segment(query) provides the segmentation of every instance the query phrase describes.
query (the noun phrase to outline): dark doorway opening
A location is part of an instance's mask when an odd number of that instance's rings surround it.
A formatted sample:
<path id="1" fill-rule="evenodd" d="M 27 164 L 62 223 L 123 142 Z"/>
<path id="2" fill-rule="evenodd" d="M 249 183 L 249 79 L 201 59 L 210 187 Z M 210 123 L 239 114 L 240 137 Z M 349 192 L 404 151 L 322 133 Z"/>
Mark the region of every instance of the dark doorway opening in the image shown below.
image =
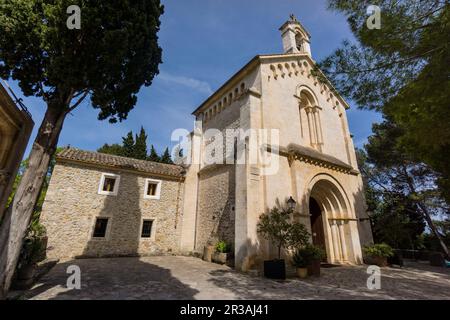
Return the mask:
<path id="1" fill-rule="evenodd" d="M 311 197 L 309 203 L 309 208 L 311 223 L 311 227 L 312 239 L 313 245 L 321 247 L 326 253 L 325 240 L 324 229 L 323 222 L 322 211 L 319 204 L 315 199 Z M 323 261 L 326 261 L 326 257 L 324 257 Z"/>

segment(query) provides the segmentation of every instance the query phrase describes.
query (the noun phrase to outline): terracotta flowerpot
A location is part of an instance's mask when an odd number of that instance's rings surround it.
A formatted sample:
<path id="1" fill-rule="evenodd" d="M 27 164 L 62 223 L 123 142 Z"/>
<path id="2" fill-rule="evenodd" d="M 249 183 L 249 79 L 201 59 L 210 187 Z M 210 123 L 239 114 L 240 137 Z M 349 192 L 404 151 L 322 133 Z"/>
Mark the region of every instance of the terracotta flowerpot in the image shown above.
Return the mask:
<path id="1" fill-rule="evenodd" d="M 303 279 L 307 277 L 308 275 L 308 269 L 306 268 L 298 268 L 296 269 L 298 277 Z"/>
<path id="2" fill-rule="evenodd" d="M 319 260 L 313 260 L 307 267 L 308 275 L 313 276 L 320 276 L 320 265 L 321 261 Z"/>

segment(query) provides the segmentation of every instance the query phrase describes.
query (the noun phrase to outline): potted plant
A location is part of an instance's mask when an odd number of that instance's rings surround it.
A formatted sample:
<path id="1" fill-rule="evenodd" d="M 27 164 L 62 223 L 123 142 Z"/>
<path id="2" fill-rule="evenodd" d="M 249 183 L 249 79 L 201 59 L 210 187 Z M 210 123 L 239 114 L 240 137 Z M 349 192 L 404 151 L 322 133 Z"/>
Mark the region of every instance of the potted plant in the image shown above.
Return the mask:
<path id="1" fill-rule="evenodd" d="M 45 259 L 46 248 L 47 244 L 47 239 L 45 227 L 40 224 L 38 220 L 31 221 L 31 223 L 27 231 L 27 235 L 24 239 L 22 247 L 20 252 L 19 259 L 17 267 L 17 278 L 24 280 L 32 279 L 36 272 L 36 267 L 37 263 Z"/>
<path id="2" fill-rule="evenodd" d="M 307 263 L 307 265 L 308 275 L 315 276 L 320 276 L 321 266 L 321 262 L 325 255 L 325 254 L 324 250 L 320 247 L 310 244 L 309 244 L 304 248 L 305 252 L 305 255 Z"/>
<path id="3" fill-rule="evenodd" d="M 364 256 L 366 264 L 371 264 L 376 265 L 382 267 L 384 267 L 388 265 L 388 261 L 387 260 L 388 258 L 393 256 L 394 252 L 392 248 L 388 245 L 384 243 L 379 243 L 381 244 L 374 244 L 369 246 L 365 246 L 363 249 Z"/>
<path id="4" fill-rule="evenodd" d="M 216 244 L 215 249 L 216 250 L 212 257 L 212 260 L 217 263 L 224 264 L 225 264 L 230 260 L 231 256 L 231 248 L 226 241 L 222 240 Z"/>
<path id="5" fill-rule="evenodd" d="M 299 278 L 306 278 L 308 274 L 307 271 L 307 259 L 305 253 L 303 249 L 299 249 L 297 250 L 296 250 L 292 258 L 293 263 L 296 268 L 297 274 Z"/>
<path id="6" fill-rule="evenodd" d="M 286 279 L 286 269 L 284 259 L 281 259 L 281 248 L 296 248 L 308 241 L 309 237 L 308 233 L 304 225 L 300 223 L 290 221 L 290 214 L 293 210 L 278 207 L 274 207 L 269 213 L 261 215 L 257 228 L 258 232 L 266 239 L 272 242 L 277 247 L 278 257 L 277 259 L 269 260 L 264 261 L 264 276 L 268 278 L 277 279 Z"/>

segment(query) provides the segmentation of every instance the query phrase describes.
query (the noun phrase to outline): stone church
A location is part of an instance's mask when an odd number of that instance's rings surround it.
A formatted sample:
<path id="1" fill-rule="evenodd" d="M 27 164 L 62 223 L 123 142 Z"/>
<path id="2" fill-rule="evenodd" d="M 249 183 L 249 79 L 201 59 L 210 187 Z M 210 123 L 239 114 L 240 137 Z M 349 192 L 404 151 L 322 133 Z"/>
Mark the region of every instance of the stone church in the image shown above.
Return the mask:
<path id="1" fill-rule="evenodd" d="M 311 56 L 310 35 L 295 17 L 291 16 L 280 28 L 284 53 L 256 56 L 226 82 L 194 111 L 196 126 L 189 136 L 189 151 L 183 164 L 171 165 L 132 159 L 69 148 L 59 153 L 44 205 L 41 220 L 48 230 L 48 256 L 62 258 L 104 256 L 201 253 L 204 247 L 225 239 L 234 250 L 236 268 L 244 271 L 259 268 L 263 260 L 274 257 L 277 251 L 257 233 L 257 223 L 261 214 L 290 198 L 295 199 L 296 207 L 291 219 L 303 222 L 310 231 L 313 243 L 325 249 L 328 262 L 357 264 L 362 263 L 361 246 L 372 242 L 370 223 L 366 211 L 362 179 L 358 169 L 355 153 L 346 115 L 349 106 L 336 92 L 329 82 L 312 74 L 315 63 Z M 276 131 L 276 138 L 259 145 L 276 165 L 276 170 L 267 170 L 267 164 L 258 156 L 249 161 L 252 151 L 249 135 L 231 136 L 226 132 L 251 132 L 252 138 L 262 142 L 265 130 Z M 218 153 L 229 159 L 242 161 L 210 161 L 211 156 Z"/>

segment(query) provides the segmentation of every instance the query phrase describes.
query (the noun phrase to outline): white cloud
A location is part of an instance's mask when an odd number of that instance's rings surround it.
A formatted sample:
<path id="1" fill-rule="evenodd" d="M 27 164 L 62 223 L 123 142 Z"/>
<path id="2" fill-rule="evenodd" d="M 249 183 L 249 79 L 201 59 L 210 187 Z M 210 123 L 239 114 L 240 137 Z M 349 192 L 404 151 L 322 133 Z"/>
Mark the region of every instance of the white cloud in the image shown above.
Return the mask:
<path id="1" fill-rule="evenodd" d="M 167 83 L 170 83 L 184 86 L 195 90 L 199 92 L 208 94 L 209 96 L 213 92 L 209 83 L 192 78 L 189 77 L 173 75 L 166 72 L 161 72 L 157 78 Z"/>

